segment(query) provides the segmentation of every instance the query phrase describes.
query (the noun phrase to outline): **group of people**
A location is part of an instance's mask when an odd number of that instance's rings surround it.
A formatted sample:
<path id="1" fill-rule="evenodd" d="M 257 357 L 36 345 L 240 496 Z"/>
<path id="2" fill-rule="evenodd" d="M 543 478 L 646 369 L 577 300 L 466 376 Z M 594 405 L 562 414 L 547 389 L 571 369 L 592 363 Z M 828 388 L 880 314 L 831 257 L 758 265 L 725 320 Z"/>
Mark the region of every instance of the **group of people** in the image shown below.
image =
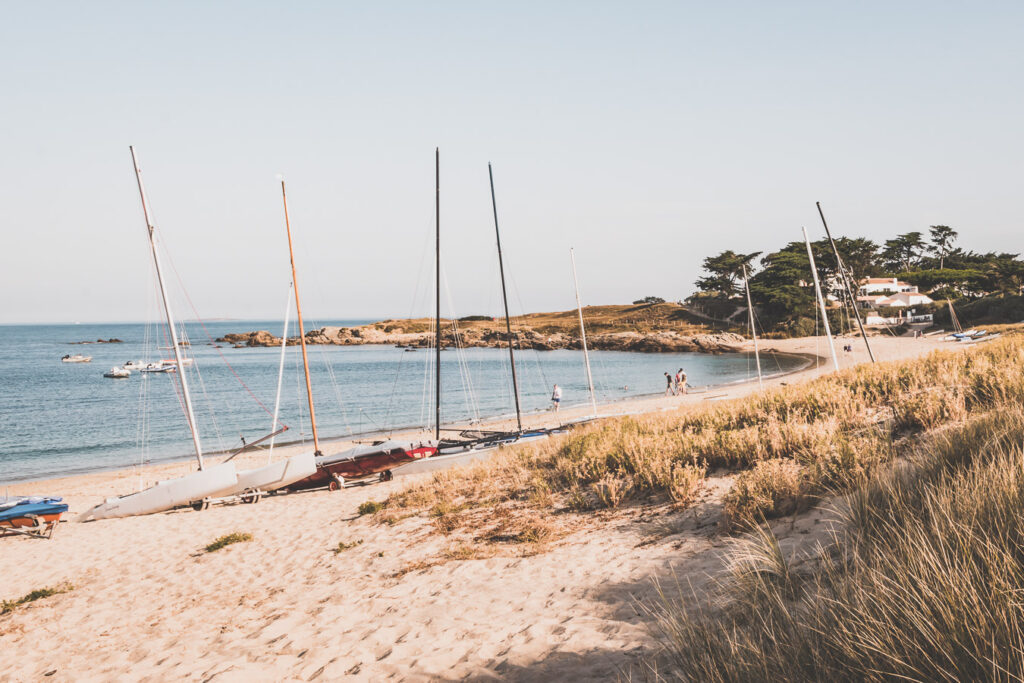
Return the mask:
<path id="1" fill-rule="evenodd" d="M 687 391 L 687 374 L 681 367 L 674 376 L 668 372 L 664 373 L 667 382 L 666 389 L 666 396 L 686 395 Z"/>
<path id="2" fill-rule="evenodd" d="M 681 368 L 673 375 L 668 372 L 664 373 L 667 382 L 666 391 L 666 396 L 673 395 L 671 396 L 684 395 L 687 393 L 687 375 L 683 368 Z M 558 413 L 562 396 L 562 388 L 555 383 L 551 397 L 552 410 Z M 623 388 L 628 391 L 628 385 Z"/>

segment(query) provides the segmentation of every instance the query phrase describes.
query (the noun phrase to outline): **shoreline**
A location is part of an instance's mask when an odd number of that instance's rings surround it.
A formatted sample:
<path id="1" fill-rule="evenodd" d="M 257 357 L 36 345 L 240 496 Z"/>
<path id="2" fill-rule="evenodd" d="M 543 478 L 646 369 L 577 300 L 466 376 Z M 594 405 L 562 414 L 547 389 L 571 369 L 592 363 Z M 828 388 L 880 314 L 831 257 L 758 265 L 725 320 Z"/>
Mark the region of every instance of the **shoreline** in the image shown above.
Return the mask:
<path id="1" fill-rule="evenodd" d="M 80 470 L 50 476 L 15 479 L 1 484 L 4 491 L 39 484 L 42 488 L 56 481 L 107 474 L 114 476 L 138 475 L 152 469 L 193 463 L 195 456 L 191 453 L 170 455 L 151 459 L 144 463 L 124 464 L 93 467 L 85 466 Z M 403 440 L 424 440 L 431 430 L 417 425 L 404 425 L 385 431 L 377 430 L 331 436 L 320 439 L 322 445 L 340 445 L 347 449 L 351 445 L 392 438 Z M 666 396 L 661 392 L 620 397 L 598 403 L 598 418 L 637 414 L 652 411 L 642 407 L 646 404 L 672 399 L 680 400 L 681 396 Z M 506 431 L 514 427 L 515 413 L 486 416 L 476 423 L 450 423 L 441 427 L 441 431 L 456 432 L 472 429 Z M 796 369 L 763 374 L 764 381 L 791 376 L 808 371 L 815 362 L 824 363 L 826 359 L 811 353 L 765 349 L 761 352 L 799 359 L 806 362 Z M 757 385 L 756 377 L 691 388 L 685 396 L 699 396 L 715 390 L 726 390 L 750 384 Z M 555 426 L 537 423 L 556 415 L 549 408 L 522 413 L 523 427 Z M 288 454 L 311 445 L 313 440 L 309 438 L 275 442 L 274 451 L 287 449 Z M 244 451 L 233 459 L 240 464 L 269 452 L 269 446 L 260 445 Z M 576 404 L 563 406 L 558 414 L 564 415 L 589 411 L 589 401 Z M 630 403 L 640 404 L 640 409 L 621 413 L 601 413 L 612 407 Z M 238 450 L 204 450 L 204 457 L 228 456 Z M 747 352 L 746 347 L 736 351 Z M 22 492 L 14 495 L 26 495 Z"/>

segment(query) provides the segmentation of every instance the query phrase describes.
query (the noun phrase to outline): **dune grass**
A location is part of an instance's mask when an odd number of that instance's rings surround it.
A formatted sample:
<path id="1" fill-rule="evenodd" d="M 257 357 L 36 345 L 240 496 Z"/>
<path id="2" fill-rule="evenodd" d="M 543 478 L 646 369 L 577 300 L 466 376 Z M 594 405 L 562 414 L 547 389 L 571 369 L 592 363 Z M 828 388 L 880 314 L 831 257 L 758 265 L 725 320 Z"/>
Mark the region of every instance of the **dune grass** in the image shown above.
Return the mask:
<path id="1" fill-rule="evenodd" d="M 238 543 L 251 541 L 253 538 L 252 534 L 247 532 L 235 532 L 221 536 L 205 547 L 204 551 L 208 553 L 214 552 L 227 546 Z"/>
<path id="2" fill-rule="evenodd" d="M 449 533 L 462 524 L 480 524 L 483 510 L 592 511 L 639 503 L 671 503 L 683 509 L 694 502 L 709 468 L 741 472 L 725 501 L 725 520 L 732 529 L 747 526 L 754 520 L 789 514 L 810 505 L 825 493 L 846 490 L 901 453 L 923 432 L 965 420 L 971 413 L 1024 402 L 1024 344 L 1019 336 L 994 341 L 973 349 L 934 352 L 916 360 L 863 365 L 810 382 L 724 403 L 684 408 L 672 413 L 603 420 L 542 444 L 499 453 L 491 459 L 465 468 L 437 472 L 431 479 L 390 495 L 377 511 L 382 521 L 412 514 L 427 514 L 444 521 L 439 530 Z"/>
<path id="3" fill-rule="evenodd" d="M 363 543 L 363 539 L 358 539 L 357 541 L 349 542 L 339 541 L 336 547 L 331 549 L 333 553 L 338 554 L 351 549 L 355 548 Z"/>
<path id="4" fill-rule="evenodd" d="M 7 614 L 24 605 L 39 600 L 59 594 L 65 593 L 74 589 L 73 585 L 69 583 L 64 583 L 54 587 L 46 587 L 32 591 L 18 599 L 0 601 L 0 614 Z"/>
<path id="5" fill-rule="evenodd" d="M 668 596 L 654 612 L 669 669 L 660 665 L 656 679 L 715 681 L 792 680 L 1021 680 L 1024 676 L 1024 542 L 1024 409 L 1019 405 L 973 416 L 967 421 L 924 439 L 904 461 L 874 473 L 837 508 L 841 523 L 830 546 L 812 561 L 799 563 L 784 555 L 771 531 L 761 526 L 734 551 L 731 580 L 723 584 L 718 602 L 703 605 L 697 596 Z"/>

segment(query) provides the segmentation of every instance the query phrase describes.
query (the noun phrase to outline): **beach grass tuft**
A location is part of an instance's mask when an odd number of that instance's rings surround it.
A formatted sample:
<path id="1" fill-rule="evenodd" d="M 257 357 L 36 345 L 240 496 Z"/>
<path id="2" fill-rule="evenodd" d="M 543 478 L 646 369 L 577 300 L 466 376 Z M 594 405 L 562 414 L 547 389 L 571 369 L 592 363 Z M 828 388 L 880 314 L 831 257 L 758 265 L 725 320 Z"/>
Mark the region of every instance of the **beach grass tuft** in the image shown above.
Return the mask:
<path id="1" fill-rule="evenodd" d="M 252 541 L 253 535 L 247 532 L 234 532 L 222 536 L 218 538 L 204 548 L 205 553 L 210 553 L 218 550 L 230 545 L 238 543 Z"/>
<path id="2" fill-rule="evenodd" d="M 335 548 L 331 549 L 333 553 L 338 554 L 343 552 L 354 548 L 362 544 L 364 540 L 360 539 L 352 542 L 348 542 L 340 541 Z"/>
<path id="3" fill-rule="evenodd" d="M 358 515 L 372 515 L 384 509 L 386 503 L 370 500 L 362 503 L 358 506 Z"/>
<path id="4" fill-rule="evenodd" d="M 15 600 L 6 600 L 0 601 L 0 614 L 7 614 L 24 605 L 55 595 L 69 592 L 75 588 L 71 583 L 63 583 L 53 587 L 46 587 L 34 590 Z"/>

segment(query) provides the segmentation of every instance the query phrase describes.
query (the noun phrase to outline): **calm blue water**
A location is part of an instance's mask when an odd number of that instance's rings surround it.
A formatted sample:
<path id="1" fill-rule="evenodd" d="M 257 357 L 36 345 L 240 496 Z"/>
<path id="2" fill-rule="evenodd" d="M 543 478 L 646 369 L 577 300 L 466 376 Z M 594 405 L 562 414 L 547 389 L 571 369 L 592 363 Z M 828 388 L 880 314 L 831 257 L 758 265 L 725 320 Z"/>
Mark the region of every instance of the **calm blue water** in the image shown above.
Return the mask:
<path id="1" fill-rule="evenodd" d="M 175 374 L 134 374 L 126 380 L 102 378 L 102 373 L 127 361 L 174 357 L 164 341 L 156 341 L 160 327 L 142 324 L 0 326 L 0 484 L 183 457 L 192 453 L 191 439 L 177 393 Z M 322 439 L 432 424 L 432 351 L 407 352 L 387 346 L 330 347 L 310 346 L 309 350 L 318 425 Z M 200 324 L 186 325 L 196 366 L 188 371 L 205 451 L 229 450 L 241 446 L 241 435 L 251 442 L 269 432 L 277 382 L 280 348 L 237 349 L 212 345 Z M 591 352 L 591 361 L 599 400 L 605 402 L 665 391 L 663 372 L 686 368 L 691 386 L 723 384 L 757 377 L 753 361 L 747 355 L 653 354 Z M 465 424 L 470 420 L 513 413 L 507 349 L 470 349 L 442 352 L 443 422 Z M 566 351 L 522 351 L 517 357 L 523 411 L 546 410 L 554 382 L 563 386 L 563 407 L 588 402 L 582 352 Z M 281 402 L 281 421 L 291 427 L 277 442 L 311 439 L 299 348 L 288 347 Z M 280 320 L 205 323 L 210 338 L 258 329 L 280 333 Z M 798 358 L 764 358 L 766 372 L 786 371 L 803 363 Z M 59 361 L 64 354 L 92 355 L 91 364 L 67 364 Z M 72 341 L 121 338 L 124 344 L 69 345 Z M 317 325 L 358 324 L 370 321 L 317 321 Z"/>

